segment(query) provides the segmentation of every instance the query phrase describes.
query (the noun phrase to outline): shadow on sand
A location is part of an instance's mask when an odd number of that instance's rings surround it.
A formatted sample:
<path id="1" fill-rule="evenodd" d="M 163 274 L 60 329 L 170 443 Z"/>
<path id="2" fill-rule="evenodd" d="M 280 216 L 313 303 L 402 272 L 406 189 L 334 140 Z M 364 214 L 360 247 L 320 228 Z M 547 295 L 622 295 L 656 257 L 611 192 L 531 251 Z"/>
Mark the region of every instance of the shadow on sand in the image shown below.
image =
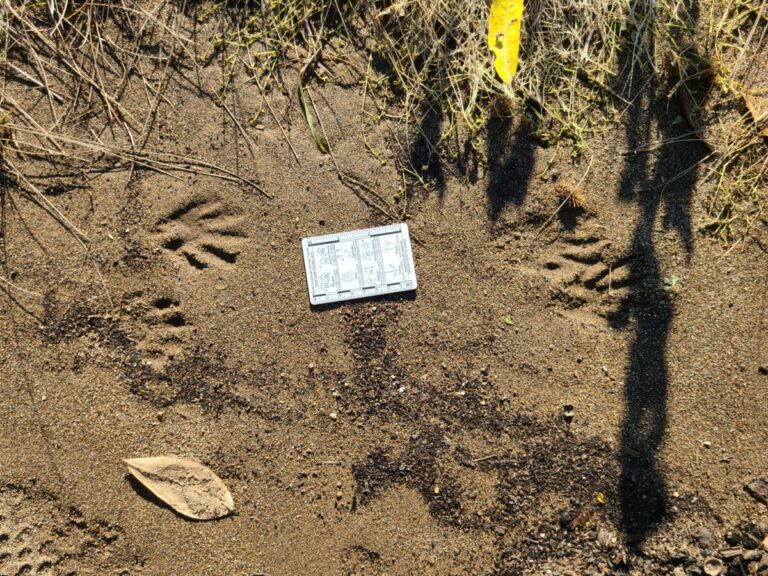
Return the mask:
<path id="1" fill-rule="evenodd" d="M 693 251 L 692 227 L 690 213 L 691 198 L 697 184 L 697 166 L 708 152 L 703 145 L 686 136 L 687 128 L 681 120 L 679 101 L 665 98 L 672 87 L 646 76 L 637 78 L 634 86 L 625 86 L 636 99 L 628 112 L 625 136 L 628 153 L 618 193 L 620 201 L 638 204 L 641 212 L 631 242 L 630 292 L 611 321 L 615 328 L 631 327 L 634 335 L 629 353 L 624 385 L 624 412 L 620 437 L 620 483 L 619 488 L 622 528 L 629 542 L 638 545 L 665 519 L 668 507 L 667 489 L 659 453 L 666 432 L 669 379 L 666 355 L 674 310 L 672 293 L 664 289 L 662 273 L 653 234 L 661 211 L 661 227 L 677 232 L 689 260 Z M 689 21 L 696 22 L 698 15 L 697 0 L 691 0 L 687 5 Z M 634 56 L 629 46 L 622 56 L 623 71 L 629 70 Z M 655 142 L 663 144 L 649 156 L 647 152 L 632 153 Z"/>

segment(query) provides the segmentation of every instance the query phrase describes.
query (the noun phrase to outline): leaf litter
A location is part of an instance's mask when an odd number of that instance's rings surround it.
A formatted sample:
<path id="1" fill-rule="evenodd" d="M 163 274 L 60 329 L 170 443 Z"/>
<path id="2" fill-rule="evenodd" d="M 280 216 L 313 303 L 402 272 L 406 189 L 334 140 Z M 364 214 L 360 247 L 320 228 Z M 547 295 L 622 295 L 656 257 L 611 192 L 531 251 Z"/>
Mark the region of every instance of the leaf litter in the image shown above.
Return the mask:
<path id="1" fill-rule="evenodd" d="M 154 495 L 183 517 L 198 520 L 212 520 L 226 516 L 234 511 L 234 502 L 231 494 L 221 479 L 207 467 L 194 461 L 174 456 L 159 456 L 124 460 L 131 474 Z"/>

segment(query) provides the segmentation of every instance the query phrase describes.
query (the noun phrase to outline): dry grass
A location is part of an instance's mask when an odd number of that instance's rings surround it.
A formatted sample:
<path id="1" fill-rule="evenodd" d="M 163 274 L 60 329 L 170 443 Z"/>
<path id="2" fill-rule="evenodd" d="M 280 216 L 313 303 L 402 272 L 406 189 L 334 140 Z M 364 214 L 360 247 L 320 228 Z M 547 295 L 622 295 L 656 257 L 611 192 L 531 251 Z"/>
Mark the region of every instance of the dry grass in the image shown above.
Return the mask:
<path id="1" fill-rule="evenodd" d="M 733 0 L 697 3 L 698 13 L 694 19 L 679 1 L 665 0 L 659 4 L 663 16 L 654 24 L 661 49 L 652 63 L 654 74 L 671 73 L 676 81 L 669 91 L 679 95 L 694 134 L 703 140 L 711 152 L 706 165 L 699 169 L 703 179 L 714 181 L 714 191 L 709 199 L 708 210 L 711 221 L 708 229 L 725 246 L 732 246 L 748 236 L 762 216 L 768 196 L 768 140 L 761 133 L 746 105 L 750 95 L 757 94 L 768 99 L 768 2 L 764 0 Z"/>
<path id="2" fill-rule="evenodd" d="M 145 168 L 171 174 L 181 171 L 193 171 L 239 182 L 258 189 L 258 185 L 205 161 L 155 151 L 147 144 L 159 106 L 164 104 L 167 84 L 174 71 L 186 62 L 194 61 L 191 37 L 181 31 L 180 21 L 184 18 L 180 8 L 171 3 L 101 2 L 96 1 L 32 3 L 15 0 L 1 0 L 0 5 L 0 39 L 2 43 L 0 99 L 0 169 L 5 177 L 4 193 L 19 192 L 40 205 L 84 245 L 88 239 L 55 208 L 44 192 L 52 173 L 71 179 L 83 178 L 93 172 Z M 140 95 L 139 99 L 127 97 L 131 89 Z"/>
<path id="3" fill-rule="evenodd" d="M 581 188 L 561 183 L 557 183 L 555 186 L 555 190 L 559 198 L 564 205 L 572 209 L 583 210 L 587 210 L 588 207 L 586 199 L 586 195 Z"/>
<path id="4" fill-rule="evenodd" d="M 490 117 L 497 115 L 526 115 L 533 134 L 550 144 L 567 142 L 578 156 L 596 132 L 618 120 L 639 94 L 638 89 L 653 76 L 676 78 L 669 95 L 679 91 L 698 96 L 693 87 L 708 77 L 714 80 L 705 97 L 692 99 L 692 116 L 706 124 L 726 109 L 734 118 L 705 172 L 718 183 L 710 206 L 715 234 L 728 243 L 746 233 L 765 203 L 765 140 L 759 136 L 744 109 L 748 60 L 765 51 L 766 0 L 530 0 L 526 1 L 520 73 L 507 87 L 494 74 L 485 41 L 488 0 L 407 0 L 287 0 L 186 3 L 169 0 L 140 1 L 50 0 L 46 3 L 0 0 L 0 36 L 2 51 L 0 97 L 0 168 L 14 187 L 35 198 L 71 231 L 77 233 L 40 190 L 49 165 L 82 174 L 85 170 L 150 168 L 172 174 L 178 170 L 196 170 L 258 188 L 257 184 L 202 161 L 153 152 L 149 138 L 158 108 L 164 105 L 167 83 L 180 69 L 191 75 L 201 66 L 219 64 L 223 75 L 217 102 L 225 107 L 222 96 L 246 83 L 256 83 L 264 92 L 301 90 L 293 102 L 303 107 L 319 147 L 323 148 L 322 126 L 314 126 L 310 87 L 314 83 L 339 81 L 339 68 L 373 100 L 383 101 L 378 110 L 398 110 L 397 120 L 408 138 L 417 138 L 428 118 L 439 118 L 439 136 L 429 135 L 429 145 L 446 158 L 457 157 L 468 141 L 482 157 L 481 133 Z M 403 162 L 402 173 L 420 179 L 420 169 Z"/>
<path id="5" fill-rule="evenodd" d="M 706 35 L 707 58 L 712 74 L 712 88 L 708 96 L 697 103 L 699 116 L 716 149 L 716 156 L 708 172 L 717 184 L 709 202 L 709 212 L 712 219 L 710 229 L 724 246 L 738 242 L 751 232 L 762 216 L 768 197 L 768 139 L 746 105 L 751 98 L 758 97 L 768 103 L 768 1 L 752 2 L 731 0 L 712 10 Z"/>
<path id="6" fill-rule="evenodd" d="M 703 127 L 723 123 L 724 109 L 729 110 L 728 139 L 717 143 L 716 151 L 701 170 L 718 181 L 710 206 L 713 233 L 728 243 L 744 235 L 762 211 L 765 200 L 765 143 L 748 120 L 743 102 L 745 65 L 758 53 L 764 53 L 766 0 L 576 0 L 527 0 L 522 41 L 522 65 L 511 85 L 504 86 L 494 74 L 485 41 L 488 1 L 408 0 L 353 2 L 341 4 L 332 0 L 277 0 L 260 6 L 259 18 L 240 4 L 217 3 L 210 9 L 217 14 L 227 14 L 215 44 L 225 63 L 225 88 L 240 66 L 263 86 L 286 90 L 282 67 L 288 59 L 308 74 L 302 74 L 304 82 L 329 80 L 326 65 L 345 60 L 337 39 L 342 38 L 370 54 L 363 85 L 372 100 L 386 96 L 378 115 L 385 115 L 386 104 L 397 102 L 401 124 L 410 139 L 422 137 L 433 151 L 450 160 L 460 157 L 467 140 L 483 158 L 482 132 L 490 117 L 501 115 L 526 115 L 532 134 L 549 144 L 570 143 L 574 155 L 579 156 L 594 134 L 620 120 L 654 76 L 668 84 L 670 99 L 680 94 L 688 98 L 692 114 Z M 421 167 L 405 164 L 402 171 L 421 181 Z M 425 125 L 438 119 L 439 135 L 425 133 Z M 702 82 L 711 82 L 711 88 L 702 93 Z"/>

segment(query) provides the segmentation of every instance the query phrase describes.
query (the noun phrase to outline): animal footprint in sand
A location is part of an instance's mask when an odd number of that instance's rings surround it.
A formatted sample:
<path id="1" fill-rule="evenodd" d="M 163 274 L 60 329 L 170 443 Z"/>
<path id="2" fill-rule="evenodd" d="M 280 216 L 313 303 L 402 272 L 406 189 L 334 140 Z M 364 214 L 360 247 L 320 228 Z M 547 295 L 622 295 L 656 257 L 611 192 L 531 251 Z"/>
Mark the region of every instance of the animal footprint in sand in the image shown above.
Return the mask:
<path id="1" fill-rule="evenodd" d="M 179 306 L 179 302 L 171 298 L 162 297 L 153 301 L 152 306 L 146 317 L 149 333 L 138 346 L 144 359 L 154 368 L 162 369 L 167 363 L 184 355 L 186 344 L 194 328 L 189 325 L 185 316 Z"/>
<path id="2" fill-rule="evenodd" d="M 60 568 L 61 557 L 50 546 L 56 542 L 55 536 L 46 530 L 42 519 L 35 516 L 29 518 L 25 516 L 30 512 L 34 515 L 35 510 L 29 510 L 22 496 L 17 492 L 4 489 L 0 494 L 0 574 L 6 575 L 35 574 L 56 574 Z"/>
<path id="3" fill-rule="evenodd" d="M 172 253 L 182 262 L 197 270 L 203 270 L 214 266 L 235 264 L 240 253 L 240 247 L 246 236 L 240 228 L 242 217 L 234 213 L 218 200 L 207 198 L 196 198 L 184 204 L 159 221 L 156 227 L 161 246 Z"/>
<path id="4" fill-rule="evenodd" d="M 547 280 L 571 298 L 577 306 L 608 296 L 623 298 L 627 293 L 631 282 L 630 257 L 621 257 L 608 264 L 608 253 L 611 243 L 594 235 L 572 238 L 557 246 L 556 252 L 548 254 L 543 261 L 543 274 Z"/>
<path id="5" fill-rule="evenodd" d="M 380 553 L 360 545 L 353 545 L 345 550 L 342 556 L 342 563 L 345 568 L 345 574 L 351 576 L 358 575 L 363 575 L 378 576 L 386 573 L 388 568 L 387 563 L 383 561 Z"/>
<path id="6" fill-rule="evenodd" d="M 117 537 L 114 529 L 105 523 L 88 524 L 74 508 L 60 506 L 50 498 L 32 496 L 22 489 L 0 483 L 0 576 L 36 575 L 51 576 L 66 574 L 82 574 L 113 573 L 115 568 L 109 558 L 113 553 L 109 546 Z"/>

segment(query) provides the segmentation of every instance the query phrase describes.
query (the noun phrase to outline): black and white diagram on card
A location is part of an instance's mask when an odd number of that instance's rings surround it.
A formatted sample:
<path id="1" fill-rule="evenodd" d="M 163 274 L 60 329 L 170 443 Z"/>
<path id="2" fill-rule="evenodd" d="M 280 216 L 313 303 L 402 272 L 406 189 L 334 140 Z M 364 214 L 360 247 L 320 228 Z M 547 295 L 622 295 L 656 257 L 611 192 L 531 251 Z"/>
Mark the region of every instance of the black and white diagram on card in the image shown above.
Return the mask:
<path id="1" fill-rule="evenodd" d="M 302 243 L 310 302 L 313 306 L 361 298 L 415 290 L 417 285 L 408 226 L 404 222 L 393 225 L 306 238 L 302 239 Z"/>

